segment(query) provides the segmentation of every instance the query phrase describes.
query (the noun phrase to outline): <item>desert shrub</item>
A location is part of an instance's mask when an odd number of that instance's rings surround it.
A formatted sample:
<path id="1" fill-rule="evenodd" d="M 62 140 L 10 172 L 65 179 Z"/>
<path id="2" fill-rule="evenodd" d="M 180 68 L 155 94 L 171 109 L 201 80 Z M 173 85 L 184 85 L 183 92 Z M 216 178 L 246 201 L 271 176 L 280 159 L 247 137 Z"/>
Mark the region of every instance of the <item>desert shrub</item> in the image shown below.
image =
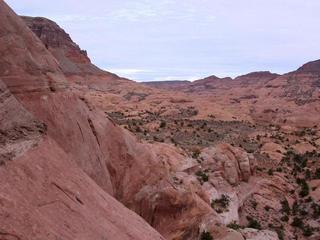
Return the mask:
<path id="1" fill-rule="evenodd" d="M 300 185 L 301 189 L 299 193 L 300 198 L 301 197 L 305 197 L 309 195 L 309 187 L 305 180 L 306 179 L 301 179 L 296 182 Z"/>
<path id="2" fill-rule="evenodd" d="M 209 175 L 208 177 L 207 173 L 204 172 L 200 170 L 195 173 L 198 178 L 198 179 L 201 183 L 206 182 L 209 180 Z"/>
<path id="3" fill-rule="evenodd" d="M 218 212 L 222 212 L 228 209 L 230 202 L 230 197 L 228 195 L 224 194 L 223 193 L 219 199 L 215 199 L 211 201 L 211 207 L 217 211 Z"/>
<path id="4" fill-rule="evenodd" d="M 269 210 L 270 212 L 271 207 L 267 205 L 263 208 L 268 212 Z"/>
<path id="5" fill-rule="evenodd" d="M 306 226 L 304 226 L 303 231 L 303 235 L 307 237 L 314 235 L 313 234 L 313 228 L 312 228 L 308 225 Z"/>
<path id="6" fill-rule="evenodd" d="M 198 149 L 195 149 L 192 153 L 192 158 L 197 159 L 201 153 L 202 152 Z"/>
<path id="7" fill-rule="evenodd" d="M 303 229 L 304 225 L 302 219 L 298 217 L 294 217 L 293 222 L 290 224 L 294 227 L 298 227 L 297 228 Z"/>
<path id="8" fill-rule="evenodd" d="M 282 212 L 288 215 L 290 215 L 290 208 L 289 204 L 287 200 L 283 200 L 282 202 L 281 200 L 281 207 L 282 205 L 281 212 Z"/>
<path id="9" fill-rule="evenodd" d="M 256 210 L 256 209 L 258 205 L 258 203 L 254 200 L 250 203 L 252 203 L 252 207 Z"/>
<path id="10" fill-rule="evenodd" d="M 208 125 L 206 124 L 208 123 L 204 122 L 201 127 L 203 129 Z"/>
<path id="11" fill-rule="evenodd" d="M 159 128 L 160 127 L 161 128 L 165 128 L 166 126 L 166 122 L 165 121 L 161 121 L 160 124 Z"/>
<path id="12" fill-rule="evenodd" d="M 279 240 L 284 240 L 285 236 L 284 231 L 282 229 L 279 228 L 275 229 L 275 230 L 278 236 Z"/>
<path id="13" fill-rule="evenodd" d="M 292 206 L 292 214 L 295 215 L 298 213 L 299 207 L 298 203 L 299 202 L 295 201 Z"/>
<path id="14" fill-rule="evenodd" d="M 315 172 L 314 177 L 316 179 L 320 179 L 320 168 L 317 168 Z"/>
<path id="15" fill-rule="evenodd" d="M 320 218 L 320 205 L 316 204 L 317 203 L 312 203 L 311 208 L 313 209 L 313 213 L 312 215 L 314 219 L 316 219 Z"/>
<path id="16" fill-rule="evenodd" d="M 312 202 L 312 197 L 309 196 L 309 197 L 305 199 L 306 204 L 308 202 Z"/>
<path id="17" fill-rule="evenodd" d="M 289 217 L 286 215 L 283 216 L 279 219 L 284 222 L 288 222 L 289 221 Z"/>
<path id="18" fill-rule="evenodd" d="M 253 217 L 247 216 L 248 223 L 247 227 L 249 228 L 253 228 L 256 229 L 261 230 L 261 226 L 259 222 L 255 219 L 251 218 Z"/>
<path id="19" fill-rule="evenodd" d="M 241 226 L 234 221 L 234 222 L 228 224 L 227 227 L 232 229 L 237 230 L 243 227 Z"/>
<path id="20" fill-rule="evenodd" d="M 308 213 L 305 209 L 300 209 L 299 213 L 301 216 L 305 216 L 309 214 Z"/>
<path id="21" fill-rule="evenodd" d="M 307 169 L 305 173 L 305 178 L 309 180 L 311 179 L 311 173 L 310 169 Z"/>
<path id="22" fill-rule="evenodd" d="M 307 163 L 307 158 L 303 155 L 298 154 L 294 154 L 293 157 L 293 161 L 297 164 L 302 168 L 306 167 Z"/>
<path id="23" fill-rule="evenodd" d="M 200 240 L 213 240 L 213 238 L 210 232 L 205 231 L 203 232 L 202 232 L 200 236 Z"/>

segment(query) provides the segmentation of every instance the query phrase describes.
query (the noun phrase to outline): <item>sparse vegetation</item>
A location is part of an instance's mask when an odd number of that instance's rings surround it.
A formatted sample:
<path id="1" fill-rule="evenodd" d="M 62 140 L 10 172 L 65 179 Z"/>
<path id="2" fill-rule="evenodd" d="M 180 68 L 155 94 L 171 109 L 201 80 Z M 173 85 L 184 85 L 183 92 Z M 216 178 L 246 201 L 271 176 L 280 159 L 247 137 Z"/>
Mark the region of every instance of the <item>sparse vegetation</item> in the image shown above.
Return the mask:
<path id="1" fill-rule="evenodd" d="M 279 240 L 284 240 L 285 236 L 284 231 L 282 229 L 278 228 L 275 229 L 275 230 L 278 236 Z"/>
<path id="2" fill-rule="evenodd" d="M 213 238 L 210 232 L 205 231 L 203 232 L 202 232 L 200 236 L 200 240 L 213 240 Z"/>
<path id="3" fill-rule="evenodd" d="M 238 230 L 243 227 L 241 226 L 235 222 L 231 222 L 233 223 L 229 223 L 227 226 L 227 227 L 235 230 Z"/>
<path id="4" fill-rule="evenodd" d="M 200 170 L 195 173 L 198 178 L 198 180 L 199 180 L 201 184 L 208 181 L 209 179 L 209 177 L 207 173 L 203 171 Z"/>
<path id="5" fill-rule="evenodd" d="M 304 236 L 308 237 L 313 235 L 313 228 L 312 228 L 309 226 L 304 226 L 303 233 Z"/>
<path id="6" fill-rule="evenodd" d="M 228 209 L 230 202 L 230 197 L 228 195 L 224 194 L 223 193 L 219 199 L 215 199 L 211 201 L 211 207 L 217 211 L 218 213 L 222 213 L 223 212 L 228 211 Z"/>
<path id="7" fill-rule="evenodd" d="M 202 152 L 198 149 L 195 149 L 192 153 L 192 158 L 197 159 L 201 153 Z"/>
<path id="8" fill-rule="evenodd" d="M 269 212 L 271 208 L 271 207 L 267 205 L 263 208 L 268 212 Z"/>
<path id="9" fill-rule="evenodd" d="M 297 181 L 298 184 L 300 185 L 301 189 L 299 193 L 300 198 L 301 197 L 305 197 L 309 195 L 309 187 L 306 181 L 304 180 L 306 179 L 302 179 L 298 178 Z"/>
<path id="10" fill-rule="evenodd" d="M 286 215 L 290 215 L 291 210 L 289 204 L 287 200 L 283 200 L 282 202 L 281 200 L 281 207 L 282 205 L 281 212 L 282 212 L 286 214 Z"/>
<path id="11" fill-rule="evenodd" d="M 255 208 L 255 211 L 258 205 L 258 203 L 254 200 L 251 201 L 251 203 L 254 210 Z"/>
<path id="12" fill-rule="evenodd" d="M 285 215 L 281 217 L 280 220 L 284 222 L 288 222 L 289 220 L 289 219 L 288 215 Z"/>
<path id="13" fill-rule="evenodd" d="M 293 222 L 290 224 L 294 227 L 298 227 L 297 228 L 303 229 L 304 225 L 302 219 L 298 217 L 294 217 Z"/>
<path id="14" fill-rule="evenodd" d="M 160 127 L 161 128 L 165 128 L 166 126 L 166 122 L 165 121 L 161 121 L 160 124 L 159 128 Z"/>
<path id="15" fill-rule="evenodd" d="M 251 218 L 253 217 L 247 216 L 248 223 L 247 227 L 249 228 L 253 228 L 256 229 L 261 230 L 261 226 L 259 222 L 255 219 Z"/>

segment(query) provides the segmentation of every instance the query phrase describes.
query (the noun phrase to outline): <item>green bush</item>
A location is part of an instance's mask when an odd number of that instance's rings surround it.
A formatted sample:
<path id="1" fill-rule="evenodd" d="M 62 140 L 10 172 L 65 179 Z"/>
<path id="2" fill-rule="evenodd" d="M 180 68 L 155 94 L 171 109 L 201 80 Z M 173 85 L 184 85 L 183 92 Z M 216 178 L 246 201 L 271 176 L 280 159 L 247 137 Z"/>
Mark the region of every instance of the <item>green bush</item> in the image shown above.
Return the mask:
<path id="1" fill-rule="evenodd" d="M 304 224 L 301 218 L 297 217 L 296 217 L 292 220 L 294 221 L 290 224 L 294 227 L 298 227 L 297 228 L 303 229 L 304 225 Z"/>
<path id="2" fill-rule="evenodd" d="M 210 232 L 205 231 L 203 232 L 202 232 L 200 236 L 200 240 L 213 240 L 213 238 Z"/>
<path id="3" fill-rule="evenodd" d="M 314 235 L 313 234 L 313 228 L 312 228 L 309 226 L 305 226 L 303 230 L 303 235 L 307 237 Z"/>
<path id="4" fill-rule="evenodd" d="M 305 197 L 309 195 L 309 187 L 305 180 L 303 179 L 300 180 L 302 181 L 298 184 L 301 186 L 301 191 L 300 189 L 299 196 L 301 197 Z"/>
<path id="5" fill-rule="evenodd" d="M 281 201 L 281 207 L 282 205 L 281 212 L 282 212 L 288 215 L 290 215 L 290 211 L 291 211 L 289 204 L 287 200 L 283 200 L 285 201 Z"/>
<path id="6" fill-rule="evenodd" d="M 204 172 L 200 170 L 195 173 L 198 178 L 198 179 L 201 183 L 206 182 L 209 180 L 209 175 L 208 177 L 207 173 Z"/>
<path id="7" fill-rule="evenodd" d="M 289 221 L 289 217 L 286 215 L 283 216 L 279 219 L 284 222 L 288 222 Z"/>
<path id="8" fill-rule="evenodd" d="M 195 149 L 192 153 L 192 158 L 196 159 L 200 156 L 201 152 L 199 149 Z"/>
<path id="9" fill-rule="evenodd" d="M 279 240 L 284 240 L 285 235 L 283 230 L 279 228 L 275 229 L 275 230 L 278 236 Z"/>
<path id="10" fill-rule="evenodd" d="M 250 203 L 252 203 L 252 207 L 256 210 L 256 209 L 258 205 L 258 203 L 254 200 Z"/>
<path id="11" fill-rule="evenodd" d="M 292 215 L 296 215 L 298 213 L 299 207 L 298 203 L 299 202 L 295 201 L 292 206 Z"/>
<path id="12" fill-rule="evenodd" d="M 268 212 L 269 212 L 271 208 L 271 207 L 267 205 L 263 208 Z"/>
<path id="13" fill-rule="evenodd" d="M 222 213 L 224 211 L 228 209 L 230 202 L 230 197 L 228 195 L 224 194 L 223 193 L 219 199 L 215 199 L 211 201 L 211 207 L 217 211 L 218 213 Z"/>
<path id="14" fill-rule="evenodd" d="M 161 121 L 160 124 L 160 128 L 165 128 L 166 126 L 166 122 L 165 121 Z"/>
<path id="15" fill-rule="evenodd" d="M 261 230 L 261 226 L 259 222 L 251 217 L 249 216 L 247 216 L 248 223 L 247 227 L 249 228 L 253 228 L 256 229 Z"/>
<path id="16" fill-rule="evenodd" d="M 312 215 L 314 219 L 316 219 L 320 218 L 320 205 L 315 203 L 311 203 L 313 204 L 311 206 L 313 210 L 313 214 Z"/>
<path id="17" fill-rule="evenodd" d="M 233 223 L 229 223 L 227 226 L 227 227 L 232 229 L 237 230 L 243 227 L 239 225 L 235 222 L 231 222 Z"/>
<path id="18" fill-rule="evenodd" d="M 316 179 L 320 179 L 320 168 L 317 168 L 315 172 L 315 174 L 314 178 Z"/>

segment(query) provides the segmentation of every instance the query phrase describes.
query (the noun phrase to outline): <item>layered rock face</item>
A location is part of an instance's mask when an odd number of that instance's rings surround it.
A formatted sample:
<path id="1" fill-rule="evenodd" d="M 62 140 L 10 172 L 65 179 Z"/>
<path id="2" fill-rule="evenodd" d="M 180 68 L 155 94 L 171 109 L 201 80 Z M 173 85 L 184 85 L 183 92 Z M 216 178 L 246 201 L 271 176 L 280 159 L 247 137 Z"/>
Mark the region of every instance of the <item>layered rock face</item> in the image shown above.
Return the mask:
<path id="1" fill-rule="evenodd" d="M 86 51 L 81 49 L 77 44 L 73 42 L 69 35 L 54 22 L 48 19 L 38 17 L 34 18 L 30 17 L 22 16 L 22 18 L 28 26 L 36 35 L 59 62 L 61 68 L 64 73 L 68 75 L 71 74 L 83 74 L 102 73 L 102 71 L 93 65 L 87 55 Z"/>
<path id="2" fill-rule="evenodd" d="M 0 102 L 1 106 L 0 113 L 0 164 L 3 165 L 7 164 L 9 161 L 22 155 L 31 148 L 39 143 L 41 137 L 46 131 L 46 126 L 29 113 L 16 99 L 7 88 L 4 83 L 0 79 Z"/>

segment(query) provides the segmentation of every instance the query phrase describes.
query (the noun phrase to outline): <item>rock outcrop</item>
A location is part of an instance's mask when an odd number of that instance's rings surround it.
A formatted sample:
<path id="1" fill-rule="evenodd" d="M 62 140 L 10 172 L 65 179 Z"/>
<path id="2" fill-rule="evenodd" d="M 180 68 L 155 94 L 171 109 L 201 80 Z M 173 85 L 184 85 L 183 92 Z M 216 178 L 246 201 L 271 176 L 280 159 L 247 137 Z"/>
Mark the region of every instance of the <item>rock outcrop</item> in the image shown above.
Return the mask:
<path id="1" fill-rule="evenodd" d="M 107 73 L 101 70 L 92 64 L 88 56 L 86 51 L 81 49 L 76 43 L 72 41 L 71 37 L 61 28 L 54 22 L 48 19 L 40 17 L 32 17 L 22 16 L 21 18 L 25 21 L 28 26 L 38 38 L 42 41 L 45 46 L 52 54 L 58 61 L 61 68 L 64 74 L 68 75 L 72 75 L 103 74 L 107 74 Z M 116 78 L 116 74 L 112 76 Z"/>
<path id="2" fill-rule="evenodd" d="M 250 177 L 254 173 L 256 166 L 255 160 L 253 156 L 243 151 L 242 149 L 233 147 L 227 144 L 221 144 L 221 145 L 204 149 L 200 156 L 205 162 L 209 166 L 213 168 L 213 171 L 221 172 L 222 176 L 231 184 L 234 185 L 238 184 L 242 181 L 248 181 Z"/>

